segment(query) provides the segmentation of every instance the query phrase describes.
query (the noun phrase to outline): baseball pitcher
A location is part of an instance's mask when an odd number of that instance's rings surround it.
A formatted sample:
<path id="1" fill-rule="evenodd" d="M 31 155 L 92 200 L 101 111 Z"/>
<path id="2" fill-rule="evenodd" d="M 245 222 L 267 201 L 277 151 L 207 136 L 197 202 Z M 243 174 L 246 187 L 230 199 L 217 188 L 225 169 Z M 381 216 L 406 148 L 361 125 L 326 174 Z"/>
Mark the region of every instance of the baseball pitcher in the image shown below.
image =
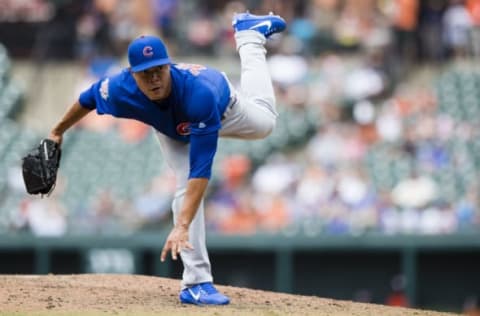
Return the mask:
<path id="1" fill-rule="evenodd" d="M 152 36 L 142 36 L 132 41 L 128 49 L 129 67 L 117 74 L 100 80 L 84 91 L 52 130 L 48 138 L 61 146 L 63 134 L 73 125 L 94 109 L 99 114 L 109 114 L 115 117 L 135 119 L 150 125 L 154 128 L 160 143 L 161 150 L 168 164 L 174 170 L 177 180 L 177 187 L 173 203 L 174 225 L 164 245 L 161 255 L 162 262 L 170 254 L 175 261 L 179 253 L 184 267 L 180 302 L 201 305 L 221 305 L 229 303 L 229 298 L 218 292 L 214 286 L 210 263 L 206 247 L 203 197 L 209 180 L 219 137 L 233 137 L 245 139 L 261 139 L 270 134 L 275 125 L 277 114 L 273 89 L 266 62 L 264 43 L 269 36 L 286 29 L 286 23 L 280 16 L 271 14 L 263 16 L 253 15 L 248 12 L 234 15 L 232 23 L 235 33 L 236 45 L 241 61 L 241 90 L 236 92 L 224 73 L 202 65 L 172 63 L 162 39 Z"/>

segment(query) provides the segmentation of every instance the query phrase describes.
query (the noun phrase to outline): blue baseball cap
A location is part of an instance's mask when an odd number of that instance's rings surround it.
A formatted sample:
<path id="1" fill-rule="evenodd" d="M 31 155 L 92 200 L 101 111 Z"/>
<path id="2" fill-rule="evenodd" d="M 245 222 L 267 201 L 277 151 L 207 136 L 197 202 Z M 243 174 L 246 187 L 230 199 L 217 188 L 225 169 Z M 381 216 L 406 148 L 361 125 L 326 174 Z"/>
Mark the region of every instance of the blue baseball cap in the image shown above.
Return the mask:
<path id="1" fill-rule="evenodd" d="M 166 46 L 160 38 L 153 36 L 140 36 L 131 42 L 128 48 L 128 58 L 131 68 L 132 72 L 137 72 L 145 70 L 152 67 L 168 64 L 171 62 L 167 52 Z"/>

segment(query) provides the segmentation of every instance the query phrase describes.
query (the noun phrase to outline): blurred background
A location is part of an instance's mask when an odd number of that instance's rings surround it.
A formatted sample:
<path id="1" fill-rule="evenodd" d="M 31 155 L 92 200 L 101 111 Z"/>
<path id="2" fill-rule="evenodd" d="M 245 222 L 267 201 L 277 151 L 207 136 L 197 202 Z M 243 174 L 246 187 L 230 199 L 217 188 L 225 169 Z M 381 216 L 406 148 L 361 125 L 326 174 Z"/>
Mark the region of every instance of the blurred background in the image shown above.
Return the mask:
<path id="1" fill-rule="evenodd" d="M 180 278 L 182 263 L 160 264 L 158 257 L 171 224 L 170 206 L 176 179 L 166 167 L 151 129 L 141 123 L 90 114 L 65 135 L 58 185 L 49 199 L 27 196 L 21 174 L 21 158 L 40 141 L 84 89 L 97 80 L 127 66 L 125 53 L 129 42 L 140 34 L 157 34 L 167 42 L 173 61 L 206 64 L 226 72 L 235 84 L 239 84 L 239 59 L 235 50 L 231 20 L 233 13 L 248 10 L 259 15 L 273 11 L 287 19 L 288 29 L 268 42 L 268 59 L 280 114 L 276 130 L 268 139 L 252 142 L 221 139 L 206 202 L 208 240 L 216 283 L 366 302 L 460 312 L 470 315 L 480 315 L 480 227 L 479 204 L 480 135 L 480 0 L 247 0 L 243 1 L 113 0 L 0 0 L 0 273 L 136 273 Z"/>

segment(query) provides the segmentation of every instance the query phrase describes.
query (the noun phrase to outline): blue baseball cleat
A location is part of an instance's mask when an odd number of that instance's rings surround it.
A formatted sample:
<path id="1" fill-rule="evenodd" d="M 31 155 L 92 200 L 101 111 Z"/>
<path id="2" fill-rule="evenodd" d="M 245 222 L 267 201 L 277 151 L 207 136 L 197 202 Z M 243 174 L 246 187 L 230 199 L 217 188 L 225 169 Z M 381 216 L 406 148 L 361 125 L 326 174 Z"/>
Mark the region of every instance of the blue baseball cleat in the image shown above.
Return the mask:
<path id="1" fill-rule="evenodd" d="M 224 305 L 229 304 L 230 299 L 226 296 L 218 292 L 217 290 L 211 282 L 205 282 L 183 289 L 180 293 L 179 298 L 181 303 L 189 304 L 202 305 Z"/>
<path id="2" fill-rule="evenodd" d="M 281 32 L 285 30 L 286 26 L 285 20 L 281 17 L 272 13 L 268 15 L 254 15 L 248 12 L 244 13 L 235 14 L 233 18 L 232 25 L 235 31 L 251 30 L 255 30 L 261 33 L 267 38 L 272 34 Z"/>

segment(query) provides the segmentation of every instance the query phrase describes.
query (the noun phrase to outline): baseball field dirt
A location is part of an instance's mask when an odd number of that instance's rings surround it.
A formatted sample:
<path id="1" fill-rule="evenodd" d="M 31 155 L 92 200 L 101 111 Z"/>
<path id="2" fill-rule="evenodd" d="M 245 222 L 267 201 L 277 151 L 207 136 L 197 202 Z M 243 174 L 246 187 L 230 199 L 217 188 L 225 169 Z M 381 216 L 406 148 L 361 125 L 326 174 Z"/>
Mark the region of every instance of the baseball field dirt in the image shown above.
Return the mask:
<path id="1" fill-rule="evenodd" d="M 263 315 L 267 316 L 286 315 L 338 315 L 374 316 L 399 315 L 432 316 L 453 314 L 413 309 L 399 308 L 306 296 L 293 295 L 225 286 L 217 286 L 232 299 L 231 305 L 218 307 L 202 307 L 181 305 L 178 301 L 179 280 L 135 275 L 86 275 L 70 275 L 20 276 L 6 275 L 0 276 L 0 316 L 67 316 L 127 315 L 142 316 L 165 315 L 213 315 L 217 316 L 244 315 Z"/>

